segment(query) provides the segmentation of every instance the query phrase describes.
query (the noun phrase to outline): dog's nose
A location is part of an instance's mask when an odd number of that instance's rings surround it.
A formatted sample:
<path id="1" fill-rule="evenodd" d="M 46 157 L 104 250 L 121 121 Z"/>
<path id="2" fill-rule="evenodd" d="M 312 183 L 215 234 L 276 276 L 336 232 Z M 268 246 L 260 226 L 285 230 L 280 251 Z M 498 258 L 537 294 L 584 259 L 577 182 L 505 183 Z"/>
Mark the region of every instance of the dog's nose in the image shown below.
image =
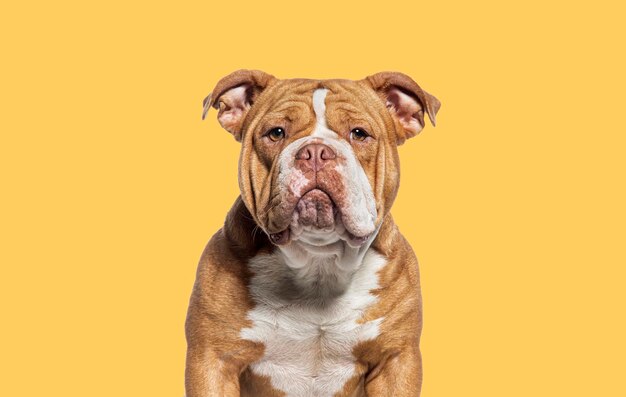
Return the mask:
<path id="1" fill-rule="evenodd" d="M 296 156 L 295 154 L 296 163 L 302 166 L 318 171 L 323 168 L 325 164 L 336 159 L 336 154 L 329 146 L 319 143 L 312 143 L 306 145 L 297 151 Z"/>

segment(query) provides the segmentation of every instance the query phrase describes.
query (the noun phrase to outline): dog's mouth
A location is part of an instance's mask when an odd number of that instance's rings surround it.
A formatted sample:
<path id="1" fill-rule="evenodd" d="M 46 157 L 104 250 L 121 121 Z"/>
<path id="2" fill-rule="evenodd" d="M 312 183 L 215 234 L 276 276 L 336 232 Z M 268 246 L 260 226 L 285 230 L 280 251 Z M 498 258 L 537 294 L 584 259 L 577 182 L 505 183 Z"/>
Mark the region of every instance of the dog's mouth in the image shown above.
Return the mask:
<path id="1" fill-rule="evenodd" d="M 315 188 L 304 194 L 297 203 L 293 216 L 292 225 L 298 225 L 307 228 L 313 228 L 323 230 L 327 230 L 334 227 L 335 221 L 335 216 L 338 212 L 337 207 L 330 197 L 328 193 L 318 188 Z"/>
<path id="2" fill-rule="evenodd" d="M 302 195 L 298 201 L 293 211 L 290 225 L 282 231 L 270 234 L 270 238 L 273 243 L 277 245 L 285 245 L 294 240 L 306 238 L 307 242 L 317 245 L 322 245 L 330 239 L 341 239 L 347 242 L 350 246 L 358 247 L 364 244 L 369 238 L 371 234 L 360 236 L 355 235 L 348 231 L 344 225 L 341 211 L 328 193 L 319 188 L 314 188 Z"/>

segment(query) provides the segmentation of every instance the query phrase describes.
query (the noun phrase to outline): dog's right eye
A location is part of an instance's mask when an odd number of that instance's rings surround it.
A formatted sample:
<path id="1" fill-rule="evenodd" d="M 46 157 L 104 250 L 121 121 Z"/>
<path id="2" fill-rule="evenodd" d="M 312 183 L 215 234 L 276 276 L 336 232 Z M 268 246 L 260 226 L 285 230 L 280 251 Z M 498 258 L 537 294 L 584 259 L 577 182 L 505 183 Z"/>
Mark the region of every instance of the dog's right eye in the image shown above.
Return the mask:
<path id="1" fill-rule="evenodd" d="M 352 129 L 350 134 L 350 138 L 357 141 L 362 141 L 366 140 L 369 136 L 369 134 L 364 129 L 360 128 L 355 128 L 353 129 Z"/>
<path id="2" fill-rule="evenodd" d="M 273 141 L 276 142 L 282 139 L 284 139 L 285 135 L 285 132 L 283 128 L 279 127 L 276 127 L 269 130 L 266 135 Z"/>

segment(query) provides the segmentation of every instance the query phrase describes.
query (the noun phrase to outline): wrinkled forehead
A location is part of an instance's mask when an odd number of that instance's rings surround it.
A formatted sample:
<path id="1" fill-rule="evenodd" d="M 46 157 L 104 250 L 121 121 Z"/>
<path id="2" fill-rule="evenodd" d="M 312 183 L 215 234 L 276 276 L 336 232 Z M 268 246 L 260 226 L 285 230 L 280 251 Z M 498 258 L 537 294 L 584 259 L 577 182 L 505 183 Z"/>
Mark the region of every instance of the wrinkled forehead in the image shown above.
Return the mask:
<path id="1" fill-rule="evenodd" d="M 275 84 L 264 91 L 258 99 L 253 117 L 264 127 L 280 126 L 286 123 L 291 123 L 297 130 L 316 123 L 316 119 L 324 117 L 329 124 L 336 126 L 342 123 L 348 123 L 355 126 L 372 128 L 381 127 L 385 124 L 384 116 L 385 106 L 372 89 L 352 80 L 323 80 L 291 79 L 289 80 L 280 80 Z"/>

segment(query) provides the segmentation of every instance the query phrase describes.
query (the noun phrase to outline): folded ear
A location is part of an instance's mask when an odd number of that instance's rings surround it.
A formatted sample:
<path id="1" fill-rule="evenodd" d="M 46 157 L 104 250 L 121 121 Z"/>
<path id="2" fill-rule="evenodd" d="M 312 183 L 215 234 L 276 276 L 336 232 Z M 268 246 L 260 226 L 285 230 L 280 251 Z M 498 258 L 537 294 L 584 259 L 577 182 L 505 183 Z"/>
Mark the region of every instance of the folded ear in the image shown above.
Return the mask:
<path id="1" fill-rule="evenodd" d="M 441 105 L 436 98 L 420 88 L 419 85 L 408 76 L 398 72 L 381 72 L 374 75 L 366 77 L 363 81 L 372 87 L 385 103 L 393 117 L 398 120 L 404 131 L 398 131 L 398 145 L 402 144 L 405 140 L 418 134 L 425 126 L 424 112 L 427 113 L 433 126 L 435 125 L 436 121 L 435 117 Z"/>
<path id="2" fill-rule="evenodd" d="M 203 108 L 202 119 L 204 119 L 208 111 L 212 107 L 218 109 L 218 120 L 224 129 L 230 132 L 238 142 L 242 140 L 242 127 L 245 117 L 258 94 L 264 90 L 276 77 L 258 70 L 238 70 L 223 78 L 219 81 L 213 90 L 203 101 Z"/>

